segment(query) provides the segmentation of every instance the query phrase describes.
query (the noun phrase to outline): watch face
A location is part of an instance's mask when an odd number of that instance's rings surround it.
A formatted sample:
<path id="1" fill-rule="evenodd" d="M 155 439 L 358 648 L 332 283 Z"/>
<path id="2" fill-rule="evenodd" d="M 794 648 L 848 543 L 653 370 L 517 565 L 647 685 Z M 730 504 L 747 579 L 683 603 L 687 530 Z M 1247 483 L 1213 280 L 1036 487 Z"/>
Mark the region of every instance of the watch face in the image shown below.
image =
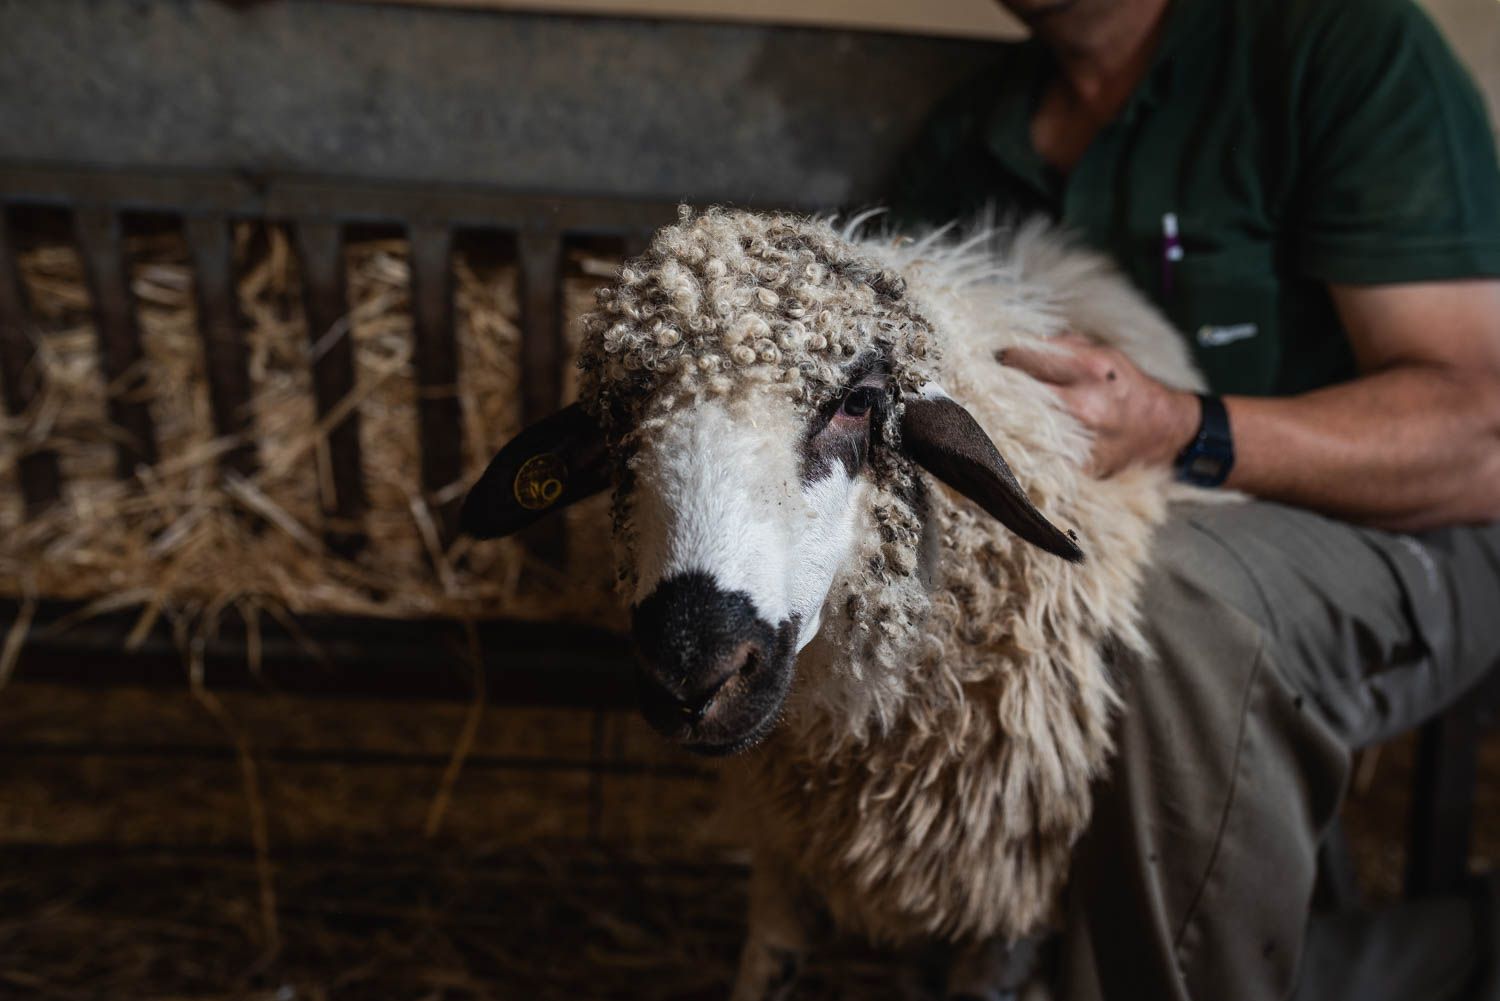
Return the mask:
<path id="1" fill-rule="evenodd" d="M 1194 481 L 1211 481 L 1217 479 L 1223 471 L 1224 463 L 1222 457 L 1210 454 L 1199 453 L 1192 456 L 1189 461 L 1185 470 L 1187 477 Z"/>
<path id="2" fill-rule="evenodd" d="M 1200 426 L 1194 439 L 1179 456 L 1175 465 L 1177 479 L 1197 486 L 1216 487 L 1225 482 L 1234 463 L 1234 449 L 1227 410 L 1221 400 L 1215 396 L 1200 394 L 1201 408 Z"/>

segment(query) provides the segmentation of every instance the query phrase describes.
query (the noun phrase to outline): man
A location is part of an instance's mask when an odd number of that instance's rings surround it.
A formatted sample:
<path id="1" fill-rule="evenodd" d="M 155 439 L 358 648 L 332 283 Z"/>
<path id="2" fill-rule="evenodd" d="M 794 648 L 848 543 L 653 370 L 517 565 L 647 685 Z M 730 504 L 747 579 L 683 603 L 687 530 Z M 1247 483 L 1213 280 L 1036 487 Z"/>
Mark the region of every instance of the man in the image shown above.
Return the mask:
<path id="1" fill-rule="evenodd" d="M 1033 34 L 942 107 L 905 167 L 895 195 L 898 216 L 944 222 L 992 204 L 1051 216 L 1115 259 L 1187 337 L 1216 395 L 1202 399 L 1155 384 L 1119 353 L 1070 338 L 1063 356 L 1014 350 L 1001 359 L 1048 383 L 1095 436 L 1094 471 L 1104 477 L 1133 462 L 1173 465 L 1184 480 L 1239 489 L 1263 501 L 1182 507 L 1162 533 L 1143 601 L 1159 662 L 1118 665 L 1125 703 L 1113 776 L 1098 792 L 1094 825 L 1078 847 L 1055 978 L 1062 999 L 1246 999 L 1494 996 L 1496 933 L 1478 905 L 1435 903 L 1372 924 L 1337 928 L 1308 922 L 1319 838 L 1335 816 L 1355 748 L 1389 738 L 1438 712 L 1500 662 L 1500 179 L 1482 101 L 1429 21 L 1407 0 L 1003 0 Z"/>

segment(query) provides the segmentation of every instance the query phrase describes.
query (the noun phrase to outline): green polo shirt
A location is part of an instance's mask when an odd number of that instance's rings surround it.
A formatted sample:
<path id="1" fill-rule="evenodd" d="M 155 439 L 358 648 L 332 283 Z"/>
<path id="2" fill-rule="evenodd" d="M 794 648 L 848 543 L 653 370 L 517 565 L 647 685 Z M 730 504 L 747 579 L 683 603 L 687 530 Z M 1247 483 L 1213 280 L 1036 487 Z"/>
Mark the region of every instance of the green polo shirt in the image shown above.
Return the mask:
<path id="1" fill-rule="evenodd" d="M 897 219 L 942 222 L 997 204 L 1003 211 L 1048 215 L 1113 257 L 1188 339 L 1212 386 L 1221 393 L 1289 394 L 1348 379 L 1355 373 L 1353 355 L 1328 293 L 1327 283 L 1375 284 L 1500 275 L 1500 179 L 1493 136 L 1478 92 L 1427 17 L 1407 0 L 1175 0 L 1151 71 L 1116 120 L 1102 130 L 1067 176 L 1041 161 L 1028 130 L 1051 67 L 1045 48 L 1033 41 L 1000 46 L 995 66 L 946 99 L 907 158 L 892 194 Z M 1175 218 L 1180 260 L 1164 234 Z"/>

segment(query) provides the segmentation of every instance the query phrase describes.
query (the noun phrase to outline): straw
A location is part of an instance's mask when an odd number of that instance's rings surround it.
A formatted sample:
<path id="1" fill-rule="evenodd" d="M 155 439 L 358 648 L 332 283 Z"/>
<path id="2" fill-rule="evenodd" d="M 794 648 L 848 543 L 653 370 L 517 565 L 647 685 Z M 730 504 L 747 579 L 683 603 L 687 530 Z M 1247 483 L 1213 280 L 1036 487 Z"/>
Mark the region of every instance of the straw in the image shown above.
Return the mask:
<path id="1" fill-rule="evenodd" d="M 355 242 L 346 249 L 350 315 L 314 338 L 308 337 L 296 256 L 280 226 L 244 223 L 235 232 L 239 309 L 244 318 L 257 470 L 247 477 L 218 468 L 220 457 L 244 442 L 214 434 L 188 251 L 178 233 L 132 237 L 127 243 L 144 356 L 137 372 L 118 382 L 146 398 L 158 432 L 161 460 L 123 483 L 114 479 L 117 432 L 106 419 L 108 398 L 81 263 L 71 246 L 47 244 L 26 250 L 18 258 L 34 326 L 41 393 L 25 415 L 0 423 L 0 595 L 21 599 L 20 581 L 31 574 L 39 598 L 74 599 L 95 610 L 140 607 L 138 641 L 165 616 L 192 616 L 208 606 L 253 606 L 269 615 L 344 614 L 386 617 L 517 618 L 621 624 L 602 527 L 593 525 L 561 574 L 533 564 L 517 543 L 443 539 L 435 511 L 460 497 L 496 450 L 519 430 L 519 314 L 515 267 L 458 254 L 453 258 L 459 375 L 456 392 L 463 415 L 463 478 L 429 494 L 421 483 L 407 245 L 402 239 Z M 370 507 L 360 526 L 368 540 L 357 556 L 344 558 L 323 545 L 325 516 L 332 489 L 327 433 L 355 411 L 359 414 L 362 469 Z M 40 448 L 57 452 L 65 481 L 63 501 L 32 519 L 25 516 L 15 478 L 18 458 Z M 354 390 L 320 419 L 312 394 L 312 361 L 341 337 L 350 338 L 355 372 Z M 574 253 L 563 290 L 569 337 L 617 261 Z"/>

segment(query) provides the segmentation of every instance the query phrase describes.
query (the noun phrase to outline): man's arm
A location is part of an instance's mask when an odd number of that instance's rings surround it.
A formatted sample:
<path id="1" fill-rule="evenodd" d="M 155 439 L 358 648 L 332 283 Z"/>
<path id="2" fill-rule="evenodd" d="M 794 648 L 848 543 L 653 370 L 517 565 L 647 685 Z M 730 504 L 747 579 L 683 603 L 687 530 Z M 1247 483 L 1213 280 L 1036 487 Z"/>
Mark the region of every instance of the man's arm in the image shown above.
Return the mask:
<path id="1" fill-rule="evenodd" d="M 1395 530 L 1418 530 L 1449 524 L 1500 519 L 1500 280 L 1474 280 L 1371 286 L 1333 285 L 1331 291 L 1362 373 L 1352 381 L 1289 398 L 1226 397 L 1236 448 L 1236 463 L 1227 485 L 1264 497 Z M 1168 464 L 1197 430 L 1197 399 L 1148 379 L 1119 351 L 1069 339 L 1065 355 L 1012 349 L 1003 360 L 1053 385 L 1069 409 L 1095 433 L 1094 470 L 1106 476 L 1131 463 Z"/>

